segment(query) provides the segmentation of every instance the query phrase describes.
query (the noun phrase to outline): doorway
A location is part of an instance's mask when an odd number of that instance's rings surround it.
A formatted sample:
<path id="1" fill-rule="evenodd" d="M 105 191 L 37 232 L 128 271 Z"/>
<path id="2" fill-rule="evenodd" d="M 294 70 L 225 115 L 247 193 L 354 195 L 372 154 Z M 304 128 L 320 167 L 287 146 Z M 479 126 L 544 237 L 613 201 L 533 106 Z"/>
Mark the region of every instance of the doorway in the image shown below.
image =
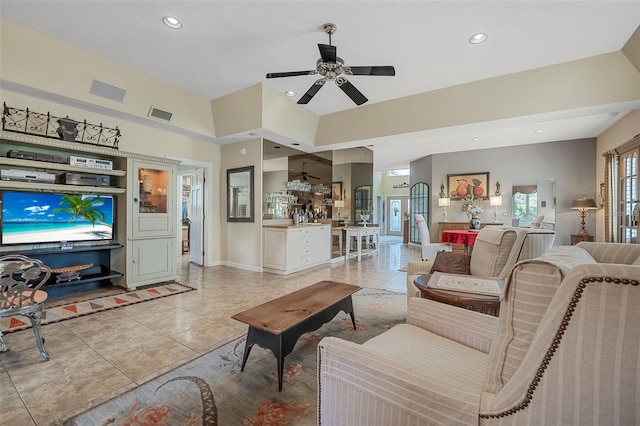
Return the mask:
<path id="1" fill-rule="evenodd" d="M 387 199 L 387 207 L 386 216 L 388 219 L 386 225 L 387 235 L 392 235 L 401 236 L 404 234 L 405 220 L 405 212 L 407 212 L 409 208 L 408 203 L 409 201 L 407 196 L 389 196 Z"/>
<path id="2" fill-rule="evenodd" d="M 178 226 L 181 231 L 177 234 L 179 238 L 178 247 L 180 257 L 188 257 L 189 261 L 194 264 L 200 266 L 204 266 L 204 256 L 205 238 L 204 229 L 205 205 L 204 182 L 204 169 L 200 168 L 186 168 L 179 169 L 178 182 L 181 193 L 180 203 L 178 211 L 181 212 L 178 218 L 179 222 Z"/>

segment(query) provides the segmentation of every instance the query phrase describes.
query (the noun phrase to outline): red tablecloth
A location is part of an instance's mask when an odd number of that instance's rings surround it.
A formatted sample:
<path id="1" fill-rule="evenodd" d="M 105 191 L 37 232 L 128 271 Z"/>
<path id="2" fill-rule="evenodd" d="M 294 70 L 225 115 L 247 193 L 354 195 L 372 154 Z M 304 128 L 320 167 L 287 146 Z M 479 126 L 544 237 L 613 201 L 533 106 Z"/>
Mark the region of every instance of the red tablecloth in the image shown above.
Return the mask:
<path id="1" fill-rule="evenodd" d="M 457 244 L 472 245 L 474 244 L 478 234 L 478 231 L 464 230 L 447 230 L 442 232 L 442 242 Z"/>

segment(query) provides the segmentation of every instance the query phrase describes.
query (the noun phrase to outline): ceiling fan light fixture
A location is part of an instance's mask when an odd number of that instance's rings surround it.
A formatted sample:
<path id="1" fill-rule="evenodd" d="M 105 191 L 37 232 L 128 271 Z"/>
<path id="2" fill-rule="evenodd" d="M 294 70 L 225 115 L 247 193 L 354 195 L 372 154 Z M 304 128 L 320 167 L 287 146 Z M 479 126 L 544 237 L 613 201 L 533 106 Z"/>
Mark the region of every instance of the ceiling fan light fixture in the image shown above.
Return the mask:
<path id="1" fill-rule="evenodd" d="M 163 23 L 168 27 L 174 29 L 178 29 L 182 28 L 182 23 L 177 18 L 170 16 L 164 16 L 162 19 Z"/>
<path id="2" fill-rule="evenodd" d="M 286 96 L 290 97 L 294 97 L 296 96 L 296 92 L 291 90 L 288 90 L 284 92 Z"/>
<path id="3" fill-rule="evenodd" d="M 479 33 L 472 35 L 468 40 L 470 44 L 478 44 L 482 43 L 487 40 L 488 36 L 487 34 L 483 33 Z"/>

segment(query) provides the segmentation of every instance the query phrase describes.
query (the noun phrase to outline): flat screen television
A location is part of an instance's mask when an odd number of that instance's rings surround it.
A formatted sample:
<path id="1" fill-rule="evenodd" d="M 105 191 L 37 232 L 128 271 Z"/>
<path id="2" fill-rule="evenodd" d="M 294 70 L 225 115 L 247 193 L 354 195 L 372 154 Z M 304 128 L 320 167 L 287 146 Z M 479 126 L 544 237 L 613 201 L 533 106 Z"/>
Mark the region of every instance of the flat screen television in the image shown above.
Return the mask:
<path id="1" fill-rule="evenodd" d="M 76 194 L 12 191 L 1 191 L 0 196 L 1 205 L 0 230 L 0 241 L 2 245 L 23 244 L 35 244 L 59 242 L 99 241 L 114 240 L 114 197 L 109 195 Z"/>

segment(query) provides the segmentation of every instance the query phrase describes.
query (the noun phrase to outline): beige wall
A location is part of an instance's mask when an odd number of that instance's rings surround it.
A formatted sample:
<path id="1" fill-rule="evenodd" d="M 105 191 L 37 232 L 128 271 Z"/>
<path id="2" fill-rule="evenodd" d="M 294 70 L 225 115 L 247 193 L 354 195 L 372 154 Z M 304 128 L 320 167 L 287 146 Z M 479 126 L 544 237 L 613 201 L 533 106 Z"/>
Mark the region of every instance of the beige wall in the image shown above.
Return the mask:
<path id="1" fill-rule="evenodd" d="M 631 112 L 621 119 L 615 124 L 598 136 L 597 140 L 596 171 L 596 179 L 594 183 L 594 193 L 598 193 L 600 183 L 604 181 L 604 160 L 602 154 L 619 146 L 630 140 L 635 136 L 640 134 L 640 110 L 636 110 Z M 604 209 L 598 209 L 596 213 L 597 222 L 596 233 L 596 241 L 604 241 Z"/>
<path id="2" fill-rule="evenodd" d="M 495 181 L 500 181 L 503 198 L 503 206 L 498 209 L 500 220 L 507 224 L 511 224 L 511 189 L 514 182 L 552 178 L 556 178 L 556 206 L 555 210 L 556 232 L 556 245 L 570 245 L 570 235 L 576 233 L 580 227 L 580 222 L 575 213 L 570 207 L 573 200 L 585 194 L 591 197 L 595 196 L 594 188 L 596 155 L 595 152 L 596 142 L 594 138 L 508 147 L 442 154 L 425 157 L 411 163 L 411 185 L 420 182 L 426 183 L 430 189 L 430 214 L 428 220 L 430 229 L 437 229 L 437 222 L 441 220 L 442 209 L 438 207 L 438 195 L 442 182 L 447 188 L 447 174 L 489 172 L 490 192 L 495 191 Z M 453 200 L 448 210 L 448 221 L 467 221 L 466 215 L 461 210 L 461 203 Z M 486 222 L 493 222 L 493 209 L 485 202 L 481 221 Z M 595 236 L 596 220 L 593 215 L 586 219 L 587 231 Z M 437 235 L 432 235 L 432 241 L 436 241 Z"/>
<path id="3" fill-rule="evenodd" d="M 449 127 L 573 109 L 587 108 L 605 104 L 640 100 L 640 74 L 621 51 L 607 54 L 469 83 L 388 101 L 362 106 L 349 110 L 322 116 L 316 142 L 317 146 Z M 366 125 L 354 125 L 354 123 L 366 123 Z"/>
<path id="4" fill-rule="evenodd" d="M 262 169 L 262 139 L 254 139 L 249 141 L 223 145 L 221 151 L 222 167 L 220 171 L 220 213 L 222 217 L 221 242 L 221 260 L 223 264 L 246 270 L 261 271 L 262 265 L 262 226 L 261 209 L 263 196 Z M 227 194 L 226 189 L 227 181 L 226 174 L 228 169 L 254 165 L 254 203 L 255 213 L 254 222 L 226 222 L 227 204 Z"/>
<path id="5" fill-rule="evenodd" d="M 170 125 L 211 137 L 215 135 L 214 127 L 208 100 L 194 95 L 163 82 L 72 46 L 58 41 L 2 18 L 0 30 L 0 46 L 2 64 L 0 75 L 3 80 L 34 88 L 75 100 L 141 117 L 146 118 L 151 106 L 174 113 Z M 90 89 L 94 79 L 128 90 L 122 103 L 92 95 Z M 25 54 L 25 52 L 37 52 L 37 54 Z"/>

